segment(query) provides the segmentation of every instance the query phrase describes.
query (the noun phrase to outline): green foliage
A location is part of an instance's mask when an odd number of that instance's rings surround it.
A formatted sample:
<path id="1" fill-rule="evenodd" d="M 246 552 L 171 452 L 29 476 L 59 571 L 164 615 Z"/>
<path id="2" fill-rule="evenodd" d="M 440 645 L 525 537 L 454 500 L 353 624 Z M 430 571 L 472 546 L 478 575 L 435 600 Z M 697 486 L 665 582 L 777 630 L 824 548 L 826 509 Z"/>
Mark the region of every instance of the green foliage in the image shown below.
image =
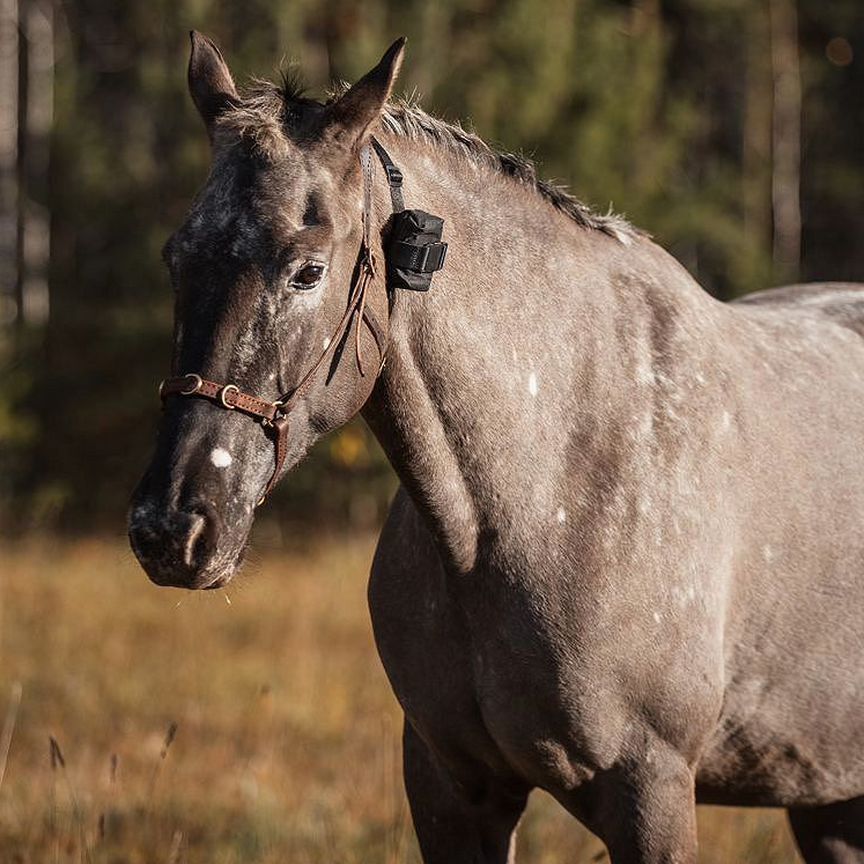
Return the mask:
<path id="1" fill-rule="evenodd" d="M 440 0 L 370 0 L 361 4 L 344 0 L 251 1 L 241 4 L 202 0 L 87 0 L 69 0 L 58 25 L 51 177 L 45 203 L 52 215 L 51 322 L 26 350 L 7 350 L 16 371 L 0 379 L 0 460 L 6 483 L 0 490 L 0 519 L 24 525 L 50 517 L 70 526 L 105 522 L 122 531 L 124 503 L 147 458 L 157 412 L 153 385 L 166 371 L 170 345 L 171 297 L 159 258 L 160 248 L 205 177 L 208 157 L 205 136 L 186 93 L 187 30 L 196 26 L 218 38 L 241 82 L 252 74 L 275 74 L 280 61 L 296 60 L 317 94 L 333 79 L 359 77 L 398 33 L 408 34 L 409 48 L 401 83 L 435 113 L 468 121 L 491 143 L 532 154 L 545 176 L 562 180 L 599 209 L 614 205 L 668 247 L 712 293 L 727 299 L 774 282 L 771 227 L 771 50 L 767 0 Z M 861 148 L 864 29 L 858 0 L 798 0 L 804 96 L 803 175 L 804 255 L 801 278 L 861 278 L 864 267 Z M 320 448 L 273 502 L 284 520 L 332 520 L 364 520 L 381 509 L 394 481 L 371 437 L 354 427 Z M 826 44 L 843 36 L 857 53 L 845 67 L 828 62 Z"/>

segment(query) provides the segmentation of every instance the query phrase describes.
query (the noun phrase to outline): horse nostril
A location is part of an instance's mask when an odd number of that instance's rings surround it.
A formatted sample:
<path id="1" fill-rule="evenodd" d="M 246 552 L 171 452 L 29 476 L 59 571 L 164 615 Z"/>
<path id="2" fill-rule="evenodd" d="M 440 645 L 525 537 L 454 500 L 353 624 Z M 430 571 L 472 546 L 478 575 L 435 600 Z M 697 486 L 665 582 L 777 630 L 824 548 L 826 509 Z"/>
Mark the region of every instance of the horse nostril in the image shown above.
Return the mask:
<path id="1" fill-rule="evenodd" d="M 196 567 L 196 562 L 203 557 L 200 553 L 205 552 L 205 548 L 199 549 L 199 541 L 204 541 L 201 546 L 206 547 L 206 539 L 204 536 L 206 528 L 206 522 L 205 517 L 199 514 L 193 514 L 190 519 L 190 525 L 184 546 L 184 562 L 190 569 Z"/>
<path id="2" fill-rule="evenodd" d="M 204 502 L 196 502 L 188 507 L 183 513 L 186 521 L 186 532 L 183 547 L 183 559 L 186 566 L 192 570 L 198 570 L 206 567 L 215 552 L 222 525 L 221 520 L 214 507 Z"/>

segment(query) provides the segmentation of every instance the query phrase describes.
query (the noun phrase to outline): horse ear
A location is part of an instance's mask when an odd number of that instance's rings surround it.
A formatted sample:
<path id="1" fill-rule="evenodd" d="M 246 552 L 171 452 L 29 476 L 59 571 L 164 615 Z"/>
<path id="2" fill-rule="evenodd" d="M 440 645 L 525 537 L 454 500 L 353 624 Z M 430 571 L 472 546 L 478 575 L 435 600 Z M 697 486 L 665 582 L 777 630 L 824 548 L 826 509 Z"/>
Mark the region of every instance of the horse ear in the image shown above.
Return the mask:
<path id="1" fill-rule="evenodd" d="M 402 62 L 406 37 L 400 37 L 387 50 L 377 65 L 348 90 L 328 108 L 324 121 L 327 133 L 334 139 L 344 144 L 355 147 L 361 142 L 370 126 L 379 116 L 391 92 Z"/>
<path id="2" fill-rule="evenodd" d="M 211 129 L 214 121 L 225 109 L 239 101 L 239 97 L 229 69 L 219 49 L 211 39 L 196 31 L 190 31 L 191 51 L 188 68 L 188 83 L 191 96 L 208 129 L 208 134 L 212 135 Z"/>

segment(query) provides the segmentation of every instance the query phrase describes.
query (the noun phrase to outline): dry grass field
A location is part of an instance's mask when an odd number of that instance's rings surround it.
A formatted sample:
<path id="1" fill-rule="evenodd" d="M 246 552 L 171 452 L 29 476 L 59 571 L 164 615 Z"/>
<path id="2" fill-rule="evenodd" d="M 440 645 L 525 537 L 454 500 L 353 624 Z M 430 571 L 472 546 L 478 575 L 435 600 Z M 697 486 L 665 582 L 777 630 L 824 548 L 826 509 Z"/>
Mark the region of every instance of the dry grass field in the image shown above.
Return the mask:
<path id="1" fill-rule="evenodd" d="M 417 864 L 419 860 L 400 779 L 400 715 L 376 655 L 366 609 L 365 580 L 374 540 L 370 537 L 351 540 L 317 539 L 306 551 L 261 553 L 229 593 L 190 594 L 154 588 L 138 568 L 123 540 L 62 542 L 43 537 L 0 550 L 0 861 L 39 864 L 81 862 L 85 864 L 277 862 L 291 864 Z M 782 813 L 711 809 L 700 812 L 702 862 L 776 864 L 796 861 Z M 603 847 L 544 795 L 534 796 L 518 837 L 522 864 L 573 864 L 604 860 Z"/>

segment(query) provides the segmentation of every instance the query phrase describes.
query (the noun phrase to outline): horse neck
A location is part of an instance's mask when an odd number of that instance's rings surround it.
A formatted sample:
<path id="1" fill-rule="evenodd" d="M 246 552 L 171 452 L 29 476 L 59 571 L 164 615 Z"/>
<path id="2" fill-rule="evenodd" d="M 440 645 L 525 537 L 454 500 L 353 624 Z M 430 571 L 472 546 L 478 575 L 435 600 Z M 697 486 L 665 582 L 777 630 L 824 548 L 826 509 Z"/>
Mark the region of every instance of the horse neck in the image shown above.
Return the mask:
<path id="1" fill-rule="evenodd" d="M 394 301 L 386 366 L 364 415 L 456 571 L 468 571 L 474 566 L 480 536 L 499 533 L 505 523 L 516 536 L 533 519 L 561 522 L 569 517 L 562 501 L 562 484 L 573 480 L 574 458 L 590 474 L 589 460 L 603 459 L 609 445 L 608 430 L 618 428 L 649 395 L 634 392 L 634 379 L 649 374 L 664 335 L 645 304 L 664 309 L 661 317 L 679 319 L 690 307 L 703 314 L 701 291 L 675 262 L 643 237 L 627 244 L 577 224 L 531 190 L 487 167 L 439 150 L 429 144 L 389 135 L 384 143 L 404 173 L 406 205 L 443 216 L 449 249 L 446 267 L 434 277 L 428 294 L 399 292 Z M 384 191 L 378 190 L 380 212 L 389 212 Z"/>

